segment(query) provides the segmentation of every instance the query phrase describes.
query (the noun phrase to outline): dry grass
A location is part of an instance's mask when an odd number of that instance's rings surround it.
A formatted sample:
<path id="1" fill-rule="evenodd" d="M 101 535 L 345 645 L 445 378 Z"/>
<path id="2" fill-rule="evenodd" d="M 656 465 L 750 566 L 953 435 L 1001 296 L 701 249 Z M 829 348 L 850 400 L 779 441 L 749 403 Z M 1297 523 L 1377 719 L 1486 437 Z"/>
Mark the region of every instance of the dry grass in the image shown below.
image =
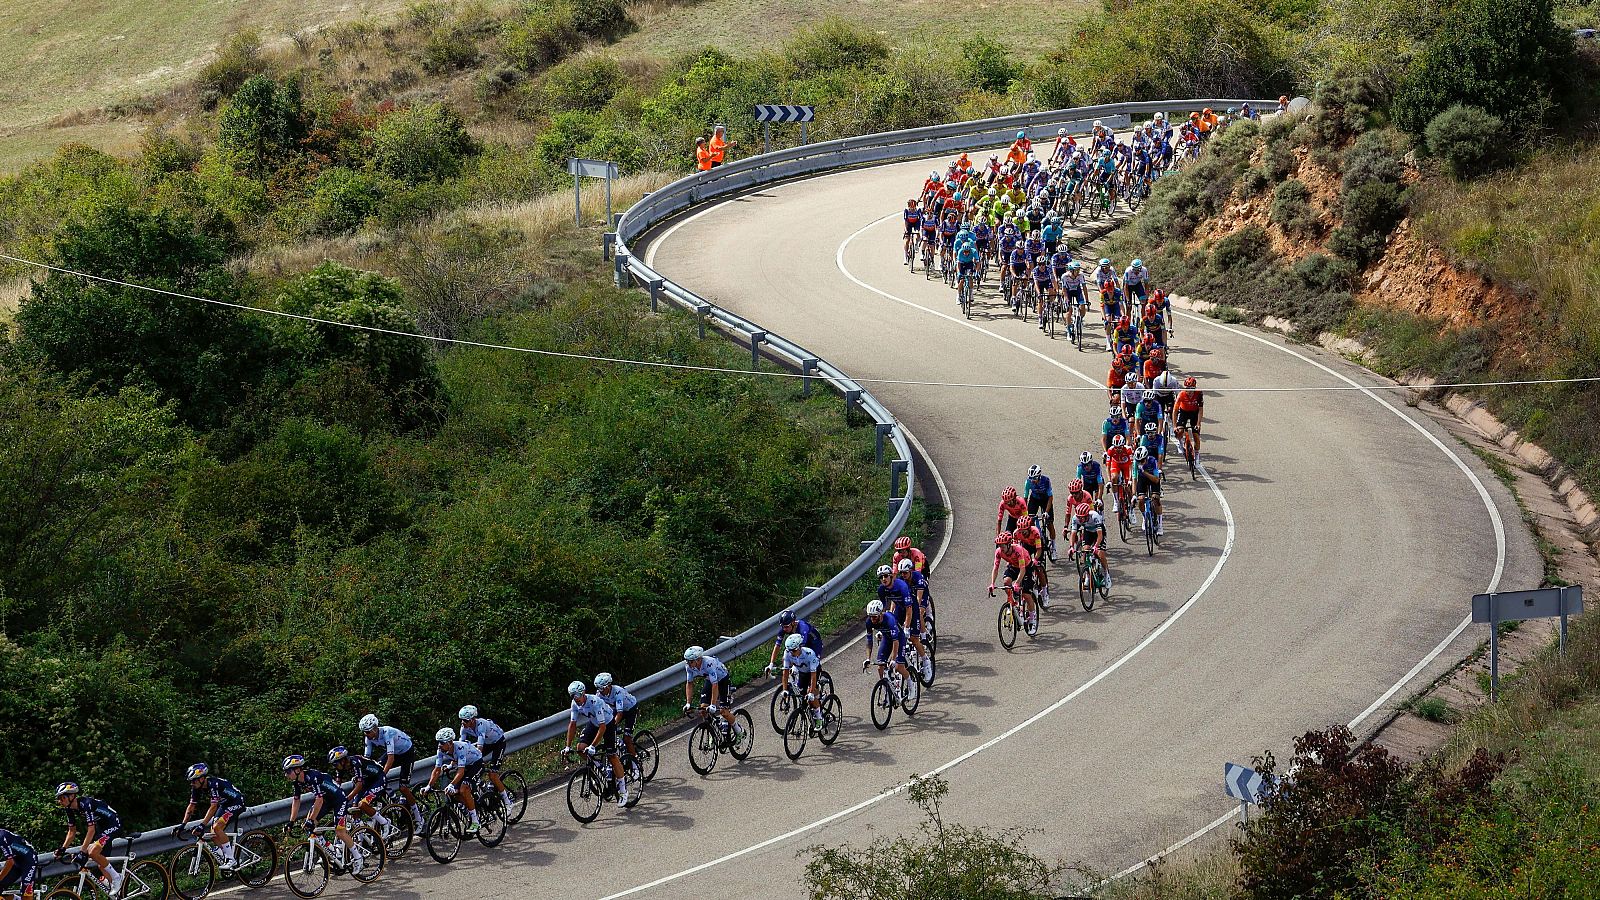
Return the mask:
<path id="1" fill-rule="evenodd" d="M 7 280 L 0 281 L 0 327 L 14 320 L 17 308 L 22 300 L 28 296 L 31 282 L 28 277 L 18 277 Z M 0 328 L 0 333 L 5 329 Z"/>
<path id="2" fill-rule="evenodd" d="M 560 192 L 540 196 L 530 200 L 510 203 L 498 202 L 475 204 L 445 213 L 438 220 L 438 224 L 445 227 L 466 223 L 488 226 L 508 226 L 520 232 L 532 244 L 546 246 L 558 235 L 574 228 L 572 193 Z M 612 200 L 614 211 L 621 212 L 648 192 L 660 188 L 678 176 L 665 173 L 644 173 L 619 178 L 613 184 Z M 584 224 L 604 224 L 604 182 L 586 179 L 583 188 Z"/>
<path id="3" fill-rule="evenodd" d="M 1189 857 L 1161 862 L 1136 875 L 1106 886 L 1097 896 L 1104 900 L 1229 900 L 1238 896 L 1235 886 L 1239 873 L 1238 859 L 1218 841 Z"/>

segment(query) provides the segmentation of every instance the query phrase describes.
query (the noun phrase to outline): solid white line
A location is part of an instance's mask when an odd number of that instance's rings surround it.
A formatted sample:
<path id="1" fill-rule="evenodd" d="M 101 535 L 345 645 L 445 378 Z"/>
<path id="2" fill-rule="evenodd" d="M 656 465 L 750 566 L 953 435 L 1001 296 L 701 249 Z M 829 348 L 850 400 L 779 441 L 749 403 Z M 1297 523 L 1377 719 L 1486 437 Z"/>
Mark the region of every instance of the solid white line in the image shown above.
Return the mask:
<path id="1" fill-rule="evenodd" d="M 947 511 L 944 530 L 940 546 L 928 562 L 928 571 L 930 575 L 938 568 L 950 546 L 955 524 L 955 517 L 953 502 L 942 476 L 928 451 L 905 425 L 897 420 L 898 425 L 927 465 L 940 493 Z"/>
<path id="2" fill-rule="evenodd" d="M 1218 560 L 1202 583 L 1186 601 L 1135 646 L 1076 689 L 1009 729 L 928 772 L 928 776 L 940 774 L 997 745 L 1055 712 L 1111 675 L 1156 641 L 1195 605 L 1215 581 L 1231 556 L 1236 537 L 1236 521 L 1223 493 L 1208 471 L 1201 467 L 1201 473 L 1224 515 L 1226 526 L 1225 542 Z M 629 889 L 606 896 L 601 900 L 618 900 L 689 876 L 769 847 L 854 814 L 901 792 L 909 786 L 908 782 L 898 784 L 876 795 L 822 818 L 717 858 Z M 883 292 L 857 279 L 843 266 L 843 249 L 875 222 L 854 233 L 841 244 L 837 259 L 841 271 L 859 285 L 885 297 L 937 315 L 942 314 Z M 961 320 L 945 317 L 1026 351 L 1080 377 L 1086 377 L 1062 363 L 1009 339 Z"/>
<path id="3" fill-rule="evenodd" d="M 1390 404 L 1365 386 L 1330 367 L 1289 348 L 1257 335 L 1193 314 L 1175 311 L 1175 314 L 1248 338 L 1275 348 L 1320 369 L 1353 386 L 1409 424 L 1438 448 L 1470 479 L 1489 514 L 1495 535 L 1497 548 L 1496 563 L 1487 591 L 1496 591 L 1503 575 L 1506 555 L 1506 538 L 1502 517 L 1482 481 L 1455 452 L 1415 420 Z M 1353 732 L 1435 660 L 1472 624 L 1469 615 L 1400 679 L 1346 726 Z M 1117 873 L 1107 880 L 1117 880 L 1132 874 L 1177 851 L 1236 817 L 1240 811 L 1235 808 L 1181 840 L 1156 854 Z"/>

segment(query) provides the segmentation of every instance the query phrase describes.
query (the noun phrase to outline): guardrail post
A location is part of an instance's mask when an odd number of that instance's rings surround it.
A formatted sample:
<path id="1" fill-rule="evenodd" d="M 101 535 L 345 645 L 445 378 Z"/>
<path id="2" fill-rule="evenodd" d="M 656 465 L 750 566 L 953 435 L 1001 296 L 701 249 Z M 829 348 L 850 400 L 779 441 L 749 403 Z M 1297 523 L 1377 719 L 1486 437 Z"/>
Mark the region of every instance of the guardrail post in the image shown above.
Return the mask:
<path id="1" fill-rule="evenodd" d="M 868 540 L 861 540 L 860 543 L 861 550 L 864 551 L 872 547 L 875 542 Z"/>
<path id="2" fill-rule="evenodd" d="M 853 409 L 860 401 L 863 392 L 860 390 L 846 390 L 844 396 L 845 411 L 847 419 Z"/>
<path id="3" fill-rule="evenodd" d="M 883 453 L 885 437 L 893 431 L 894 427 L 893 423 L 878 423 L 875 428 L 875 463 L 880 464 L 883 462 Z"/>
<path id="4" fill-rule="evenodd" d="M 811 373 L 819 368 L 820 364 L 820 360 L 814 357 L 809 357 L 802 360 L 801 367 L 803 379 L 802 377 L 803 396 L 810 396 L 812 385 L 812 380 Z"/>
<path id="5" fill-rule="evenodd" d="M 891 478 L 890 493 L 891 499 L 899 499 L 903 497 L 900 491 L 901 476 L 907 472 L 909 462 L 905 460 L 893 460 L 891 464 Z"/>
<path id="6" fill-rule="evenodd" d="M 619 225 L 624 213 L 613 213 L 611 225 L 614 230 Z"/>
<path id="7" fill-rule="evenodd" d="M 629 286 L 625 283 L 626 264 L 628 259 L 628 254 L 619 251 L 613 258 L 614 266 L 614 282 L 617 287 L 621 288 Z"/>
<path id="8" fill-rule="evenodd" d="M 759 366 L 759 346 L 767 340 L 767 333 L 764 331 L 757 331 L 750 334 L 750 344 L 752 359 L 752 371 L 758 370 Z"/>
<path id="9" fill-rule="evenodd" d="M 616 232 L 604 232 L 602 236 L 603 250 L 603 259 L 609 261 L 611 258 L 611 253 L 617 238 Z"/>
<path id="10" fill-rule="evenodd" d="M 650 305 L 652 313 L 658 312 L 658 304 L 660 294 L 664 285 L 664 279 L 656 278 L 648 281 L 648 286 L 650 301 Z"/>
<path id="11" fill-rule="evenodd" d="M 695 307 L 698 323 L 698 330 L 699 338 L 703 340 L 705 338 L 706 326 L 706 314 L 710 307 L 708 304 L 700 304 Z"/>

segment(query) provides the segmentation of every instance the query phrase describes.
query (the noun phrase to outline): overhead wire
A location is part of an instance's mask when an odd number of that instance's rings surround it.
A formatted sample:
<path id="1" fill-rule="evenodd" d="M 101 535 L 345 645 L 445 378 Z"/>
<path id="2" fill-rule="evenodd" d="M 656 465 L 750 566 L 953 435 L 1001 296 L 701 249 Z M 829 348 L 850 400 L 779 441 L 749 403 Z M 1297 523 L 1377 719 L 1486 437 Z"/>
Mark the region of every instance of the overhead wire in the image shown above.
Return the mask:
<path id="1" fill-rule="evenodd" d="M 80 271 L 0 252 L 0 259 L 96 282 L 253 313 L 318 324 L 437 343 L 587 362 L 748 377 L 800 379 L 820 376 L 784 371 L 754 370 L 606 356 L 526 347 L 420 333 L 324 318 L 185 293 Z M 1344 392 L 1371 389 L 1408 390 L 1460 389 L 1594 383 L 1600 381 L 1600 376 L 1589 377 L 1408 384 L 1390 383 L 1355 385 L 1205 386 L 1207 394 Z M 962 382 L 852 377 L 859 384 L 992 390 L 1059 392 L 1108 392 L 1112 388 L 1067 384 L 1027 384 L 992 382 Z"/>

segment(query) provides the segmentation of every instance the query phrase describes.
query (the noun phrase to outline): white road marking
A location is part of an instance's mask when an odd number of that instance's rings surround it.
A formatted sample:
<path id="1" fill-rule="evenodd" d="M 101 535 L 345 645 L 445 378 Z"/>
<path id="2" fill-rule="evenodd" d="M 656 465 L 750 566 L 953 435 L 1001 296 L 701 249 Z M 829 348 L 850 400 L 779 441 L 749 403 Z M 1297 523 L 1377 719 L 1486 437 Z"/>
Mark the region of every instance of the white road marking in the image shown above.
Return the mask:
<path id="1" fill-rule="evenodd" d="M 931 575 L 945 556 L 950 546 L 955 525 L 955 515 L 950 494 L 933 459 L 908 428 L 897 420 L 897 423 L 927 465 L 931 474 L 944 501 L 947 512 L 944 531 L 940 546 L 928 563 L 927 571 Z"/>

